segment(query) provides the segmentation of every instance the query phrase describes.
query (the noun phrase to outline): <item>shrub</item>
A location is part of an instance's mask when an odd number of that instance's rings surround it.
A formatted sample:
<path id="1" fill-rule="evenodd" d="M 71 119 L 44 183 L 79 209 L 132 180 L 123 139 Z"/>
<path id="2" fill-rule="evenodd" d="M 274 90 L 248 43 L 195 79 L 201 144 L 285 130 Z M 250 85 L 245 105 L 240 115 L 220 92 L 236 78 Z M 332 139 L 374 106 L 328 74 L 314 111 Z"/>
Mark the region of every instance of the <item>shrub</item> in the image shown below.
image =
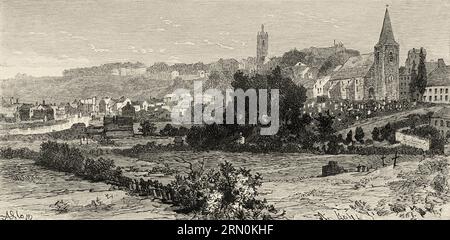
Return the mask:
<path id="1" fill-rule="evenodd" d="M 154 123 L 153 123 L 148 120 L 146 120 L 141 123 L 141 127 L 139 129 L 140 132 L 142 132 L 143 136 L 149 136 L 154 135 L 155 132 L 157 128 Z"/>
<path id="2" fill-rule="evenodd" d="M 34 159 L 38 154 L 38 153 L 27 148 L 13 149 L 9 147 L 7 148 L 0 149 L 0 155 L 2 158 L 9 159 L 15 158 Z"/>
<path id="3" fill-rule="evenodd" d="M 65 143 L 58 143 L 49 141 L 41 144 L 41 150 L 36 162 L 39 165 L 44 166 L 50 169 L 71 173 L 94 181 L 106 181 L 104 180 L 116 181 L 122 174 L 121 170 L 115 167 L 113 160 L 100 158 L 96 160 L 84 157 L 79 149 L 74 147 L 69 147 L 69 145 Z"/>
<path id="4" fill-rule="evenodd" d="M 190 130 L 183 126 L 181 126 L 178 128 L 175 127 L 170 124 L 166 124 L 164 128 L 159 131 L 161 132 L 159 132 L 161 136 L 172 136 L 170 137 L 179 136 L 185 136 L 188 132 Z"/>
<path id="5" fill-rule="evenodd" d="M 378 128 L 376 127 L 375 126 L 372 132 L 372 137 L 373 141 L 380 141 L 383 139 L 380 139 L 380 132 Z"/>
<path id="6" fill-rule="evenodd" d="M 187 176 L 176 176 L 176 180 L 171 184 L 174 190 L 174 203 L 181 207 L 181 211 L 201 213 L 206 219 L 237 219 L 241 220 L 248 219 L 270 219 L 274 218 L 277 211 L 272 205 L 268 205 L 265 199 L 259 200 L 257 188 L 261 185 L 261 177 L 258 173 L 253 175 L 249 170 L 242 168 L 236 169 L 230 162 L 225 162 L 220 164 L 218 169 L 212 169 L 204 172 L 203 167 L 199 169 L 193 169 L 191 164 L 191 170 Z"/>

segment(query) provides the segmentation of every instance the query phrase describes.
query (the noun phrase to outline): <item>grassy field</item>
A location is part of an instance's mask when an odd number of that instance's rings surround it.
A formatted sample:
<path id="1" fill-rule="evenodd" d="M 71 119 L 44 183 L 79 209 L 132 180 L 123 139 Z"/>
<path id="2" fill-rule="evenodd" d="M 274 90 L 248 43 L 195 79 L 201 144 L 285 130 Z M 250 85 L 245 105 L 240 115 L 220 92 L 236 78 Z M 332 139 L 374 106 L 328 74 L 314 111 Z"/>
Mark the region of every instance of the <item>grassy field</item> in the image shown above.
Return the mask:
<path id="1" fill-rule="evenodd" d="M 425 159 L 421 156 L 400 156 L 397 169 L 392 168 L 392 155 L 386 156 L 387 167 L 381 167 L 382 161 L 380 156 L 338 155 L 318 155 L 299 153 L 274 153 L 268 154 L 234 153 L 215 151 L 205 152 L 179 151 L 155 152 L 141 154 L 137 157 L 126 157 L 109 152 L 101 156 L 113 159 L 116 165 L 122 167 L 125 175 L 136 178 L 155 179 L 165 183 L 172 181 L 176 172 L 183 174 L 188 171 L 186 161 L 198 166 L 198 162 L 204 161 L 206 168 L 216 167 L 221 162 L 228 161 L 237 167 L 243 167 L 262 174 L 263 184 L 259 191 L 272 204 L 279 209 L 286 211 L 285 217 L 289 219 L 343 219 L 347 218 L 364 219 L 399 219 L 398 215 L 392 214 L 380 217 L 371 212 L 357 211 L 351 207 L 357 200 L 373 208 L 382 201 L 392 202 L 401 197 L 389 188 L 389 183 L 398 180 L 401 174 L 415 169 Z M 129 195 L 106 184 L 88 182 L 67 174 L 46 170 L 34 165 L 31 160 L 17 159 L 10 160 L 0 159 L 0 213 L 10 210 L 32 215 L 36 219 L 119 219 L 123 218 L 140 219 L 177 219 L 189 218 L 189 216 L 177 214 L 167 205 L 153 200 Z M 138 143 L 143 144 L 149 141 L 170 142 L 170 138 L 140 138 L 116 140 L 116 145 L 108 148 L 126 148 Z M 328 177 L 320 177 L 322 167 L 330 161 L 337 161 L 339 165 L 344 167 L 349 173 Z M 9 145 L 14 148 L 27 147 L 38 150 L 40 142 L 19 142 L 0 142 L 0 146 Z M 71 141 L 72 145 L 87 149 L 105 148 L 94 143 L 80 146 L 77 141 Z M 450 206 L 446 202 L 442 207 L 442 218 L 450 219 Z M 359 164 L 369 166 L 371 171 L 362 173 L 355 172 Z M 434 219 L 436 215 L 426 215 L 424 219 Z"/>

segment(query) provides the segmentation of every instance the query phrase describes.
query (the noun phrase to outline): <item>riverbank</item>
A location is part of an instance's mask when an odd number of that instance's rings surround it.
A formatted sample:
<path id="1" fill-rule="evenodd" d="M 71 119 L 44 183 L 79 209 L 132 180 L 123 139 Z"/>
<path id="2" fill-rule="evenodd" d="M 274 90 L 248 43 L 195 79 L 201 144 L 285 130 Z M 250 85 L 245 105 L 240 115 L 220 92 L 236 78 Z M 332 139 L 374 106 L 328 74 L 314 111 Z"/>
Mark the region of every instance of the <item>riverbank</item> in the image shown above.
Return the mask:
<path id="1" fill-rule="evenodd" d="M 186 216 L 179 215 L 170 209 L 170 205 L 164 204 L 156 200 L 130 195 L 124 191 L 116 189 L 108 184 L 83 180 L 70 174 L 48 170 L 35 165 L 34 161 L 25 159 L 0 159 L 0 216 L 6 216 L 9 211 L 29 216 L 33 219 L 156 219 L 169 219 L 186 218 Z"/>

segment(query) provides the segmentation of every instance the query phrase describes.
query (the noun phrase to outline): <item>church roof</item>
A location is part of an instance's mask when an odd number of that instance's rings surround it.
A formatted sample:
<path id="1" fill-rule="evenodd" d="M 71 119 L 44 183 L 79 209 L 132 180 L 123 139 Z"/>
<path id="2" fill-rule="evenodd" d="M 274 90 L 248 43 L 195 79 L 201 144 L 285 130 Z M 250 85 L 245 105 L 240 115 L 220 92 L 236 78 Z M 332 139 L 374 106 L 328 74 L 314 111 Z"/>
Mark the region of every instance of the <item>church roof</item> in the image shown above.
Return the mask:
<path id="1" fill-rule="evenodd" d="M 369 54 L 364 54 L 357 56 L 349 58 L 339 70 L 331 76 L 331 81 L 336 80 L 350 79 L 351 78 L 365 77 L 368 73 L 373 64 L 374 60 L 374 56 L 373 53 L 367 53 Z"/>
<path id="2" fill-rule="evenodd" d="M 397 42 L 395 40 L 393 31 L 390 18 L 388 9 L 386 9 L 382 28 L 378 44 L 380 45 L 391 44 L 397 44 Z"/>

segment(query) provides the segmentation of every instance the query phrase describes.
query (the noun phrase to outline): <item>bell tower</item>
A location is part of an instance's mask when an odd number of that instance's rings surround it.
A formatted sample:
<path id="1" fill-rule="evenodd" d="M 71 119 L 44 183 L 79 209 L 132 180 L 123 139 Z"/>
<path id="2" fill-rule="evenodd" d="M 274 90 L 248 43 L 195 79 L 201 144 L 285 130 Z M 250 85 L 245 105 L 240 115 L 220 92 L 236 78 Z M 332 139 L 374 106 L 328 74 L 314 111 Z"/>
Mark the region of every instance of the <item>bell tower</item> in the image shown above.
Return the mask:
<path id="1" fill-rule="evenodd" d="M 388 8 L 387 6 L 385 13 L 383 25 L 378 43 L 374 47 L 374 61 L 375 95 L 375 100 L 399 100 L 399 44 L 395 40 L 390 18 Z"/>
<path id="2" fill-rule="evenodd" d="M 257 69 L 259 72 L 262 68 L 264 64 L 266 58 L 268 54 L 268 33 L 264 31 L 264 25 L 261 25 L 261 30 L 257 35 L 257 48 L 256 61 Z"/>

